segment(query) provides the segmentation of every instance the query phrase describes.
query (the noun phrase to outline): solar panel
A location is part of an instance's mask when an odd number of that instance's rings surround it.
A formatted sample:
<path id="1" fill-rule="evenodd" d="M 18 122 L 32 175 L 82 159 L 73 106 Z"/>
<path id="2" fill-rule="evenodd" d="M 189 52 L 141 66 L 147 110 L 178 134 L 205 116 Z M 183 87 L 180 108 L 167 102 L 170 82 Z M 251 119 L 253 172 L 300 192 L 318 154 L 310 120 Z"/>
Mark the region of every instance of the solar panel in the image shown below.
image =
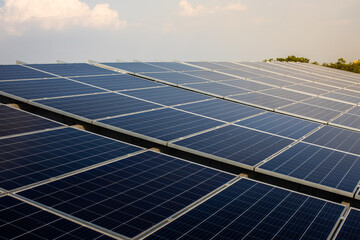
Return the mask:
<path id="1" fill-rule="evenodd" d="M 148 62 L 148 64 L 154 65 L 159 67 L 168 69 L 174 71 L 190 71 L 199 70 L 199 68 L 191 66 L 177 62 Z"/>
<path id="2" fill-rule="evenodd" d="M 292 143 L 293 141 L 288 139 L 260 132 L 244 128 L 239 126 L 230 125 L 188 138 L 169 144 L 169 146 L 210 158 L 229 163 L 238 166 L 252 169 L 252 167 Z"/>
<path id="3" fill-rule="evenodd" d="M 347 86 L 346 89 L 354 91 L 360 92 L 360 85 L 359 84 L 355 84 L 357 85 Z"/>
<path id="4" fill-rule="evenodd" d="M 244 120 L 236 123 L 238 125 L 244 126 L 275 134 L 295 139 L 299 139 L 315 129 L 320 126 L 320 124 L 284 115 L 276 113 L 268 112 L 267 113 Z"/>
<path id="5" fill-rule="evenodd" d="M 101 63 L 101 64 L 128 71 L 133 73 L 137 73 L 156 72 L 164 72 L 171 71 L 168 69 L 164 69 L 166 68 L 159 67 L 141 62 L 114 62 L 110 63 Z"/>
<path id="6" fill-rule="evenodd" d="M 336 92 L 342 94 L 351 96 L 359 98 L 359 93 L 355 91 L 351 91 L 344 89 L 339 89 L 341 90 L 337 90 Z"/>
<path id="7" fill-rule="evenodd" d="M 201 71 L 193 71 L 185 72 L 190 75 L 195 76 L 206 79 L 214 81 L 227 80 L 235 79 L 235 77 L 230 76 L 216 72 L 203 70 Z"/>
<path id="8" fill-rule="evenodd" d="M 84 63 L 65 63 L 63 64 L 32 64 L 26 65 L 43 71 L 50 73 L 65 77 L 74 76 L 96 75 L 114 74 L 116 72 L 102 68 L 92 65 Z"/>
<path id="9" fill-rule="evenodd" d="M 11 190 L 51 178 L 95 164 L 123 156 L 130 153 L 141 150 L 140 148 L 117 141 L 71 128 L 64 128 L 56 130 L 48 131 L 20 136 L 4 139 L 0 139 L 0 187 L 7 190 Z"/>
<path id="10" fill-rule="evenodd" d="M 320 98 L 312 98 L 302 102 L 312 105 L 326 108 L 342 112 L 347 110 L 353 107 L 353 105 L 348 104 L 336 101 Z"/>
<path id="11" fill-rule="evenodd" d="M 35 131 L 58 127 L 63 126 L 53 121 L 48 120 L 26 112 L 9 107 L 5 105 L 0 105 L 0 137 L 17 134 Z"/>
<path id="12" fill-rule="evenodd" d="M 131 115 L 122 117 L 107 119 L 99 122 L 115 127 L 119 131 L 125 130 L 127 134 L 134 135 L 141 134 L 140 138 L 151 137 L 150 140 L 164 144 L 168 141 L 176 139 L 191 134 L 198 132 L 224 124 L 218 121 L 173 109 L 166 108 L 164 109 L 157 110 Z"/>
<path id="13" fill-rule="evenodd" d="M 10 80 L 21 79 L 21 80 L 26 79 L 48 78 L 50 78 L 54 77 L 54 76 L 41 72 L 18 65 L 0 65 L 0 81 L 6 80 Z"/>
<path id="14" fill-rule="evenodd" d="M 360 179 L 358 172 L 360 165 L 360 157 L 353 155 L 305 143 L 298 143 L 269 161 L 257 168 L 256 171 L 272 175 L 278 177 L 308 185 L 347 196 L 352 198 Z"/>
<path id="15" fill-rule="evenodd" d="M 295 103 L 295 104 L 288 106 L 282 108 L 277 110 L 278 112 L 282 112 L 290 114 L 296 116 L 298 116 L 319 121 L 326 122 L 330 121 L 332 119 L 341 113 L 340 111 L 337 111 L 325 108 L 307 104 L 303 103 Z"/>
<path id="16" fill-rule="evenodd" d="M 223 84 L 219 82 L 209 82 L 205 83 L 199 83 L 184 85 L 181 87 L 193 90 L 207 94 L 220 97 L 238 94 L 245 93 L 249 92 L 249 90 L 233 86 Z"/>
<path id="17" fill-rule="evenodd" d="M 162 86 L 164 85 L 157 83 L 137 77 L 125 74 L 120 74 L 118 75 L 93 76 L 87 77 L 81 77 L 71 78 L 73 79 L 84 83 L 89 84 L 106 89 L 110 90 L 111 91 L 130 90 L 131 89 L 146 88 Z"/>
<path id="18" fill-rule="evenodd" d="M 360 97 L 356 97 L 347 95 L 345 95 L 335 92 L 332 92 L 321 95 L 323 97 L 324 97 L 337 100 L 344 101 L 349 103 L 353 103 L 356 104 L 360 103 Z"/>
<path id="19" fill-rule="evenodd" d="M 304 141 L 315 144 L 352 153 L 360 155 L 360 132 L 352 131 L 330 126 L 325 126 L 309 136 Z"/>
<path id="20" fill-rule="evenodd" d="M 71 97 L 36 101 L 36 102 L 62 111 L 89 119 L 96 119 L 126 114 L 135 112 L 148 110 L 155 109 L 162 106 L 155 104 L 114 93 L 106 93 L 104 94 L 98 94 L 82 96 Z"/>
<path id="21" fill-rule="evenodd" d="M 311 98 L 313 97 L 310 95 L 300 93 L 288 90 L 281 88 L 273 88 L 275 89 L 270 89 L 262 91 L 262 93 L 270 95 L 287 99 L 295 101 L 300 101 Z"/>
<path id="22" fill-rule="evenodd" d="M 346 239 L 359 239 L 360 225 L 360 211 L 354 208 L 351 208 L 350 212 L 348 213 L 341 226 L 338 233 L 337 234 L 335 239 L 339 240 Z"/>
<path id="23" fill-rule="evenodd" d="M 331 122 L 331 125 L 341 125 L 341 127 L 347 127 L 351 129 L 360 129 L 360 119 L 358 115 L 348 114 L 344 114 L 342 115 Z"/>
<path id="24" fill-rule="evenodd" d="M 285 81 L 293 83 L 305 83 L 310 82 L 303 79 L 296 78 L 296 76 L 289 76 L 281 75 L 277 75 L 275 76 L 271 76 L 274 78 Z"/>
<path id="25" fill-rule="evenodd" d="M 43 185 L 18 193 L 23 196 L 86 221 L 92 223 L 128 237 L 134 237 L 174 214 L 235 178 L 235 176 L 158 153 L 149 151 L 125 159 Z"/>
<path id="26" fill-rule="evenodd" d="M 308 82 L 310 83 L 305 83 L 302 85 L 307 86 L 317 88 L 328 91 L 334 91 L 338 89 L 338 88 L 331 86 L 330 86 L 324 82 L 323 83 L 325 84 L 322 84 L 314 82 Z"/>
<path id="27" fill-rule="evenodd" d="M 228 69 L 229 68 L 223 65 L 220 65 L 213 62 L 201 61 L 203 62 L 186 62 L 188 63 L 192 65 L 193 65 L 209 69 L 214 70 L 224 69 Z"/>
<path id="28" fill-rule="evenodd" d="M 263 77 L 254 77 L 250 79 L 267 84 L 273 85 L 276 86 L 281 87 L 293 84 L 294 83 L 284 81 L 282 80 L 277 79 L 273 77 L 265 76 L 261 76 Z"/>
<path id="29" fill-rule="evenodd" d="M 360 116 L 360 107 L 358 106 L 355 107 L 348 112 L 350 114 L 351 114 L 355 115 Z"/>
<path id="30" fill-rule="evenodd" d="M 145 73 L 144 75 L 151 78 L 162 81 L 167 83 L 176 84 L 194 83 L 205 82 L 209 80 L 205 79 L 194 76 L 179 72 L 162 72 L 160 73 Z"/>
<path id="31" fill-rule="evenodd" d="M 237 80 L 233 80 L 221 81 L 221 83 L 222 83 L 233 86 L 240 87 L 246 89 L 253 90 L 251 91 L 256 91 L 268 89 L 274 88 L 271 86 L 246 80 L 236 79 Z"/>
<path id="32" fill-rule="evenodd" d="M 328 91 L 317 88 L 308 86 L 302 84 L 300 85 L 295 85 L 287 86 L 286 88 L 294 90 L 296 90 L 303 93 L 308 94 L 318 95 L 328 93 L 326 92 Z"/>
<path id="33" fill-rule="evenodd" d="M 241 179 L 204 203 L 198 206 L 167 225 L 161 228 L 146 239 L 263 239 L 328 239 L 331 235 L 333 229 L 339 221 L 341 215 L 345 208 L 343 205 L 336 204 L 260 183 L 251 180 Z"/>
<path id="34" fill-rule="evenodd" d="M 176 108 L 202 115 L 224 121 L 230 122 L 242 119 L 257 114 L 264 112 L 264 111 L 259 109 L 223 100 L 217 99 L 213 99 L 211 100 L 188 104 L 176 107 Z"/>
<path id="35" fill-rule="evenodd" d="M 233 75 L 237 77 L 246 78 L 253 78 L 257 77 L 262 76 L 262 75 L 249 72 L 243 70 L 233 69 L 223 69 L 225 70 L 221 70 L 221 72 Z"/>
<path id="36" fill-rule="evenodd" d="M 98 240 L 113 239 L 111 238 L 85 227 L 36 207 L 11 197 L 6 196 L 0 198 L 0 231 L 2 239 L 78 239 L 94 239 Z"/>
<path id="37" fill-rule="evenodd" d="M 76 95 L 103 92 L 105 91 L 103 90 L 78 83 L 65 79 L 58 78 L 56 79 L 34 80 L 15 81 L 7 82 L 0 82 L 0 91 L 1 91 L 26 99 L 31 99 L 50 98 L 55 97 Z"/>
<path id="38" fill-rule="evenodd" d="M 173 87 L 168 86 L 166 87 L 146 89 L 139 90 L 127 91 L 126 94 L 127 95 L 135 97 L 157 103 L 169 106 L 174 105 L 181 104 L 209 99 L 210 97 L 208 96 Z"/>
<path id="39" fill-rule="evenodd" d="M 263 107 L 269 109 L 273 109 L 288 105 L 293 103 L 293 101 L 273 96 L 267 95 L 257 92 L 252 92 L 254 93 L 249 93 L 227 97 L 228 99 L 232 100 L 236 100 L 242 102 L 248 103 L 253 105 Z"/>

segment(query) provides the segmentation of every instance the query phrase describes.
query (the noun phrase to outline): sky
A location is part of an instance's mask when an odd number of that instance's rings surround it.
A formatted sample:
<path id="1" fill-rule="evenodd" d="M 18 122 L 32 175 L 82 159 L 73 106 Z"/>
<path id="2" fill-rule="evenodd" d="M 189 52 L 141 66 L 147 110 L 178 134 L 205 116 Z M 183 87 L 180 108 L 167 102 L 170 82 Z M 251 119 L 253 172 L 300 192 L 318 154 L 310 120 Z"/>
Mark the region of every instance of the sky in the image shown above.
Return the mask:
<path id="1" fill-rule="evenodd" d="M 348 61 L 360 59 L 360 0 L 178 0 L 37 0 L 0 0 L 0 64 L 13 64 L 18 60 L 28 63 L 53 63 L 59 60 L 67 62 L 108 61 L 171 61 L 175 60 L 182 61 L 260 61 L 271 58 L 284 57 L 291 55 L 306 57 L 312 61 L 325 62 L 335 62 L 341 57 Z"/>

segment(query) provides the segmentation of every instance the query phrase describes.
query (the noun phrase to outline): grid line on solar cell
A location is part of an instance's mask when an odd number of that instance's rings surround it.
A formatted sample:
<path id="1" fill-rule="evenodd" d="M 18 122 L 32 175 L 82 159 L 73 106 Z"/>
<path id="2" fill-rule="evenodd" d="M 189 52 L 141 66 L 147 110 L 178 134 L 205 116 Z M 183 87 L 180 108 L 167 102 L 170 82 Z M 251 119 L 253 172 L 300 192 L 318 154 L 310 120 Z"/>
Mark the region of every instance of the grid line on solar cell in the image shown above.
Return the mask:
<path id="1" fill-rule="evenodd" d="M 0 138 L 6 136 L 17 134 L 42 130 L 59 127 L 63 126 L 63 125 L 55 122 L 23 111 L 3 105 L 0 105 Z"/>
<path id="2" fill-rule="evenodd" d="M 354 192 L 359 183 L 360 177 L 357 173 L 357 170 L 360 166 L 360 157 L 347 153 L 345 153 L 305 143 L 297 143 L 297 144 L 286 150 L 265 163 L 258 167 L 256 171 L 276 176 L 281 178 L 288 179 L 295 181 L 299 180 L 304 184 L 301 180 L 307 181 L 307 185 L 314 186 L 328 191 L 330 190 L 349 197 L 353 197 Z M 262 171 L 263 169 L 267 171 Z"/>
<path id="3" fill-rule="evenodd" d="M 317 239 L 327 239 L 333 229 L 344 209 L 344 206 L 335 204 L 267 185 L 254 182 L 249 180 L 241 179 L 208 200 L 152 234 L 146 239 L 274 239 L 298 239 L 302 238 Z"/>
<path id="4" fill-rule="evenodd" d="M 94 169 L 19 193 L 20 195 L 76 217 L 132 238 L 167 218 L 226 183 L 235 178 L 235 176 L 158 153 L 149 151 L 144 153 L 134 156 Z"/>
<path id="5" fill-rule="evenodd" d="M 164 141 L 168 141 L 182 137 L 191 134 L 215 127 L 223 124 L 223 122 L 214 120 L 178 110 L 169 108 L 157 110 L 149 112 L 136 114 L 117 118 L 102 120 L 100 122 L 114 127 L 158 139 Z"/>
<path id="6" fill-rule="evenodd" d="M 70 128 L 61 129 L 32 134 L 10 138 L 0 140 L 0 187 L 9 190 L 14 189 L 38 182 L 67 173 L 92 165 L 141 150 L 140 148 L 83 131 Z"/>
<path id="7" fill-rule="evenodd" d="M 53 214 L 41 209 L 9 196 L 0 197 L 0 228 L 1 238 L 6 239 L 81 239 L 113 239 L 95 231 Z"/>
<path id="8" fill-rule="evenodd" d="M 236 125 L 245 126 L 251 128 L 256 129 L 275 134 L 295 139 L 299 139 L 320 126 L 320 124 L 280 114 L 270 112 L 266 112 L 266 113 L 258 116 L 252 117 L 242 121 L 236 123 Z"/>
<path id="9" fill-rule="evenodd" d="M 185 139 L 170 144 L 168 145 L 176 148 L 180 148 L 185 151 L 192 152 L 202 155 L 204 154 L 211 158 L 221 158 L 220 161 L 227 161 L 231 164 L 239 165 L 243 167 L 252 169 L 252 167 L 259 163 L 280 150 L 291 144 L 293 140 L 288 139 L 253 130 L 247 129 L 239 126 L 229 125 Z"/>
<path id="10" fill-rule="evenodd" d="M 348 114 L 350 113 L 346 113 L 342 115 L 334 120 L 330 123 L 328 124 L 340 127 L 349 129 L 355 131 L 359 131 L 360 129 L 360 118 L 358 115 Z"/>

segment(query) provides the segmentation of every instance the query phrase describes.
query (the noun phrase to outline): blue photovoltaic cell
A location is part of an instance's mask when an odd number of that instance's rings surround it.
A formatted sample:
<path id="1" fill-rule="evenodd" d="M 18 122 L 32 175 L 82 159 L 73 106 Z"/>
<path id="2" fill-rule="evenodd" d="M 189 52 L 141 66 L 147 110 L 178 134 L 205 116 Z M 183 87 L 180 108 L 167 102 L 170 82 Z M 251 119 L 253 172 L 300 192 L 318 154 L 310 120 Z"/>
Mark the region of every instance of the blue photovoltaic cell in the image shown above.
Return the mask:
<path id="1" fill-rule="evenodd" d="M 329 85 L 325 83 L 326 84 L 322 84 L 315 82 L 310 82 L 308 83 L 304 83 L 303 85 L 311 87 L 317 88 L 328 91 L 334 91 L 338 89 L 339 88 L 337 88 L 333 86 L 329 86 Z M 321 80 L 321 77 L 320 78 Z"/>
<path id="2" fill-rule="evenodd" d="M 305 101 L 304 102 L 304 103 L 317 106 L 326 108 L 334 110 L 341 112 L 345 111 L 354 106 L 352 105 L 340 102 L 327 99 L 319 98 L 312 98 Z"/>
<path id="3" fill-rule="evenodd" d="M 325 108 L 307 104 L 303 103 L 295 103 L 295 104 L 281 108 L 281 111 L 294 114 L 297 115 L 315 119 L 328 122 L 329 121 L 341 113 L 340 111 L 337 111 Z"/>
<path id="4" fill-rule="evenodd" d="M 174 71 L 189 71 L 200 70 L 199 68 L 195 67 L 180 63 L 176 62 L 149 62 L 149 64 L 154 65 L 159 67 L 168 69 Z"/>
<path id="5" fill-rule="evenodd" d="M 274 88 L 271 86 L 267 85 L 250 81 L 246 80 L 236 79 L 237 80 L 232 80 L 224 81 L 220 82 L 229 85 L 238 87 L 251 90 L 254 91 L 258 91 L 268 89 Z"/>
<path id="6" fill-rule="evenodd" d="M 112 140 L 82 131 L 70 128 L 62 129 L 49 131 L 33 134 L 4 139 L 0 140 L 0 187 L 9 190 L 24 186 L 82 168 L 98 163 L 116 158 L 142 149 L 121 142 Z"/>
<path id="7" fill-rule="evenodd" d="M 74 79 L 74 80 L 89 84 L 106 89 L 113 91 L 127 90 L 131 89 L 144 88 L 162 86 L 164 85 L 151 81 L 147 80 L 137 77 L 125 74 L 120 74 L 122 75 L 113 75 L 99 76 L 81 77 L 71 78 Z"/>
<path id="8" fill-rule="evenodd" d="M 171 70 L 159 67 L 144 63 L 140 62 L 114 62 L 112 63 L 101 63 L 105 65 L 106 65 L 123 70 L 125 70 L 129 72 L 137 73 L 156 72 L 166 72 Z"/>
<path id="9" fill-rule="evenodd" d="M 195 83 L 204 82 L 209 81 L 209 80 L 201 78 L 187 74 L 179 72 L 164 72 L 160 73 L 149 73 L 143 74 L 151 78 L 164 81 L 175 84 Z"/>
<path id="10" fill-rule="evenodd" d="M 360 116 L 360 107 L 358 106 L 355 107 L 348 112 L 350 114 L 352 114 Z"/>
<path id="11" fill-rule="evenodd" d="M 253 93 L 242 94 L 229 97 L 229 99 L 237 100 L 243 102 L 273 109 L 288 105 L 292 103 L 293 103 L 293 101 L 268 95 L 262 94 L 257 92 L 253 92 Z"/>
<path id="12" fill-rule="evenodd" d="M 133 237 L 171 216 L 234 178 L 235 176 L 158 153 L 148 151 L 107 165 L 24 191 L 18 194 L 36 201 L 84 220 L 129 237 Z"/>
<path id="13" fill-rule="evenodd" d="M 41 209 L 16 199 L 8 196 L 0 197 L 0 239 L 40 239 L 44 240 L 51 239 L 72 239 L 76 240 L 85 239 L 103 240 L 112 238 L 106 236 L 68 220 L 60 217 Z"/>
<path id="14" fill-rule="evenodd" d="M 288 90 L 281 88 L 273 88 L 275 89 L 270 89 L 262 91 L 262 93 L 267 94 L 273 96 L 279 97 L 295 101 L 301 101 L 307 99 L 312 98 L 312 96 Z"/>
<path id="15" fill-rule="evenodd" d="M 322 89 L 311 87 L 304 85 L 293 85 L 285 87 L 293 90 L 295 90 L 305 93 L 310 93 L 308 94 L 318 95 L 322 94 L 327 93 L 327 91 Z"/>
<path id="16" fill-rule="evenodd" d="M 235 77 L 231 76 L 230 76 L 216 72 L 204 70 L 202 71 L 197 71 L 185 72 L 188 74 L 199 77 L 214 81 L 226 80 L 235 79 Z"/>
<path id="17" fill-rule="evenodd" d="M 125 94 L 157 103 L 169 106 L 174 105 L 192 102 L 203 100 L 211 98 L 211 97 L 201 94 L 169 86 L 167 87 L 156 88 L 128 91 Z"/>
<path id="18" fill-rule="evenodd" d="M 342 94 L 335 92 L 332 92 L 321 95 L 321 96 L 333 99 L 347 102 L 357 104 L 360 102 L 360 97 L 351 96 Z"/>
<path id="19" fill-rule="evenodd" d="M 221 122 L 173 109 L 166 108 L 158 110 L 142 113 L 121 117 L 102 120 L 101 122 L 112 126 L 130 131 L 161 140 L 168 141 L 191 134 L 198 132 L 224 124 Z"/>
<path id="20" fill-rule="evenodd" d="M 43 130 L 49 128 L 53 128 L 63 126 L 55 122 L 42 118 L 33 115 L 4 105 L 0 105 L 0 137 L 34 131 Z"/>
<path id="21" fill-rule="evenodd" d="M 320 124 L 284 115 L 276 113 L 268 112 L 267 113 L 247 119 L 236 123 L 236 124 L 256 129 L 276 134 L 283 136 L 292 138 L 297 139 L 302 137 L 316 128 L 320 126 Z"/>
<path id="22" fill-rule="evenodd" d="M 201 91 L 206 93 L 213 94 L 221 96 L 227 96 L 232 95 L 246 93 L 250 91 L 248 90 L 233 86 L 226 85 L 218 82 L 207 82 L 205 83 L 200 83 L 185 85 L 184 87 L 190 88 L 195 90 L 196 91 Z"/>
<path id="23" fill-rule="evenodd" d="M 324 240 L 328 238 L 345 208 L 345 206 L 325 201 L 256 182 L 251 180 L 241 179 L 213 197 L 157 231 L 145 239 L 222 239 L 226 240 L 237 239 L 310 239 Z"/>
<path id="24" fill-rule="evenodd" d="M 291 140 L 268 134 L 236 126 L 230 125 L 189 138 L 175 142 L 174 144 L 180 146 L 201 152 L 230 160 L 247 165 L 253 166 L 264 160 L 273 154 L 292 143 L 293 141 Z"/>
<path id="25" fill-rule="evenodd" d="M 153 109 L 161 107 L 160 105 L 155 104 L 136 99 L 118 94 L 114 93 L 108 93 L 104 94 L 98 94 L 83 96 L 72 97 L 37 101 L 39 103 L 67 112 L 83 117 L 90 119 L 96 119 L 119 115 L 131 113 L 141 111 Z"/>
<path id="26" fill-rule="evenodd" d="M 360 157 L 316 146 L 304 143 L 299 143 L 284 152 L 264 164 L 260 166 L 260 168 L 278 173 L 284 175 L 330 187 L 351 193 L 355 191 L 359 182 L 360 178 L 358 171 L 360 167 Z"/>
<path id="27" fill-rule="evenodd" d="M 29 66 L 47 72 L 65 77 L 74 76 L 96 75 L 114 74 L 116 72 L 102 68 L 92 65 L 84 63 L 65 63 L 63 64 L 31 64 L 27 66 Z"/>
<path id="28" fill-rule="evenodd" d="M 13 95 L 27 99 L 35 99 L 56 97 L 65 96 L 94 93 L 104 92 L 104 90 L 78 83 L 65 79 L 58 78 L 56 79 L 34 80 L 15 81 L 5 82 L 0 82 L 0 91 L 3 91 Z"/>
<path id="29" fill-rule="evenodd" d="M 220 70 L 221 72 L 233 75 L 237 77 L 248 78 L 252 78 L 262 76 L 262 75 L 249 72 L 243 70 L 233 69 L 223 69 L 225 70 Z"/>
<path id="30" fill-rule="evenodd" d="M 18 65 L 0 65 L 0 81 L 3 80 L 25 79 L 47 78 L 51 78 L 54 77 L 54 76 L 41 72 Z"/>
<path id="31" fill-rule="evenodd" d="M 293 84 L 294 83 L 288 82 L 271 77 L 267 76 L 263 76 L 261 77 L 256 77 L 250 78 L 253 80 L 264 83 L 269 84 L 276 86 L 282 87 L 285 86 Z"/>
<path id="32" fill-rule="evenodd" d="M 193 65 L 209 69 L 213 70 L 224 69 L 228 69 L 228 67 L 221 65 L 211 62 L 204 61 L 202 62 L 186 62 L 188 63 L 192 65 Z"/>
<path id="33" fill-rule="evenodd" d="M 356 209 L 352 208 L 345 219 L 343 224 L 342 224 L 338 234 L 336 237 L 337 240 L 348 240 L 350 239 L 355 240 L 359 240 L 360 238 L 360 234 L 359 236 L 360 230 L 360 211 Z"/>
<path id="34" fill-rule="evenodd" d="M 244 105 L 223 100 L 217 99 L 206 101 L 178 106 L 177 108 L 181 109 L 198 114 L 217 119 L 229 122 L 235 121 L 247 117 L 264 112 L 264 111 L 257 108 L 251 107 Z"/>
<path id="35" fill-rule="evenodd" d="M 344 114 L 334 120 L 332 123 L 341 125 L 346 126 L 351 128 L 360 129 L 360 116 L 351 114 Z"/>
<path id="36" fill-rule="evenodd" d="M 330 126 L 324 126 L 324 127 L 312 134 L 308 137 L 304 139 L 304 141 L 315 144 L 352 153 L 356 154 L 360 154 L 360 132 L 352 131 Z"/>

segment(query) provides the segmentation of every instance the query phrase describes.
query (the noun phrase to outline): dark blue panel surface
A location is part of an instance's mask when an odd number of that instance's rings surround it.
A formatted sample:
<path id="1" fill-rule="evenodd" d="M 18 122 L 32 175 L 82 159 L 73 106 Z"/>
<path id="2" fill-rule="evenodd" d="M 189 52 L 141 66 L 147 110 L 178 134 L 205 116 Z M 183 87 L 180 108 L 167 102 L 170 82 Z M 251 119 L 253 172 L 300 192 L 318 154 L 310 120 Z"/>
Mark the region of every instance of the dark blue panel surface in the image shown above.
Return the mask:
<path id="1" fill-rule="evenodd" d="M 304 143 L 299 143 L 267 162 L 259 167 L 264 169 L 288 176 L 312 182 L 351 193 L 356 189 L 360 179 L 360 175 L 358 174 L 358 170 L 360 167 L 360 157 L 308 144 Z"/>
<path id="2" fill-rule="evenodd" d="M 349 127 L 351 128 L 360 129 L 360 116 L 351 114 L 344 114 L 337 118 L 333 121 L 331 122 L 333 123 Z"/>
<path id="3" fill-rule="evenodd" d="M 125 155 L 141 149 L 121 142 L 112 140 L 82 131 L 70 128 L 56 130 L 21 136 L 0 140 L 0 187 L 9 190 L 24 186 L 82 168 L 88 166 Z"/>
<path id="4" fill-rule="evenodd" d="M 170 71 L 170 70 L 141 62 L 114 62 L 110 63 L 101 63 L 105 65 L 106 65 L 123 70 L 124 70 L 135 73 L 155 72 L 163 72 Z"/>
<path id="5" fill-rule="evenodd" d="M 352 95 L 346 95 L 335 92 L 332 92 L 324 94 L 321 96 L 333 99 L 347 102 L 357 104 L 360 102 L 360 97 L 350 96 Z"/>
<path id="6" fill-rule="evenodd" d="M 221 72 L 233 75 L 237 77 L 246 78 L 252 78 L 262 76 L 262 75 L 249 72 L 243 70 L 233 69 L 227 69 L 223 70 L 220 70 Z"/>
<path id="7" fill-rule="evenodd" d="M 304 101 L 304 103 L 321 107 L 327 108 L 338 111 L 342 112 L 347 110 L 352 107 L 354 106 L 349 104 L 348 104 L 331 100 L 327 99 L 317 98 L 311 98 L 311 99 Z"/>
<path id="8" fill-rule="evenodd" d="M 160 88 L 147 89 L 139 90 L 127 91 L 125 94 L 157 103 L 170 106 L 173 105 L 186 103 L 198 101 L 208 99 L 212 97 L 201 94 L 173 87 L 162 87 Z"/>
<path id="9" fill-rule="evenodd" d="M 47 72 L 65 77 L 72 76 L 98 75 L 110 74 L 114 74 L 116 72 L 102 68 L 92 65 L 84 63 L 66 63 L 64 64 L 31 64 L 27 66 L 29 66 Z"/>
<path id="10" fill-rule="evenodd" d="M 348 240 L 350 239 L 355 240 L 359 240 L 360 238 L 360 211 L 356 209 L 351 209 L 342 226 L 341 227 L 339 232 L 336 238 L 338 240 Z"/>
<path id="11" fill-rule="evenodd" d="M 175 84 L 195 83 L 210 81 L 209 80 L 194 76 L 185 73 L 177 72 L 164 72 L 160 73 L 149 73 L 143 74 L 149 77 Z"/>
<path id="12" fill-rule="evenodd" d="M 312 98 L 312 96 L 288 90 L 281 88 L 274 88 L 276 89 L 271 89 L 263 91 L 262 92 L 262 93 L 270 95 L 287 99 L 297 101 L 301 101 L 307 99 Z"/>
<path id="13" fill-rule="evenodd" d="M 176 62 L 149 62 L 149 64 L 164 68 L 174 71 L 190 71 L 199 70 L 199 68 L 195 67 L 180 63 Z"/>
<path id="14" fill-rule="evenodd" d="M 229 85 L 238 87 L 251 90 L 254 91 L 258 91 L 268 89 L 270 89 L 274 87 L 267 85 L 250 81 L 246 80 L 237 79 L 235 80 L 222 81 L 222 83 Z"/>
<path id="15" fill-rule="evenodd" d="M 206 93 L 218 95 L 222 96 L 226 96 L 238 94 L 249 92 L 249 90 L 233 86 L 222 84 L 224 83 L 214 82 L 205 82 L 207 83 L 202 83 L 190 84 L 183 87 L 194 89 L 194 91 L 202 91 Z"/>
<path id="16" fill-rule="evenodd" d="M 221 122 L 217 121 L 195 115 L 172 109 L 162 109 L 153 111 L 126 116 L 122 117 L 103 120 L 101 122 L 106 124 L 137 133 L 158 139 L 168 141 L 191 134 L 224 124 Z"/>
<path id="17" fill-rule="evenodd" d="M 237 95 L 229 97 L 229 98 L 248 103 L 256 105 L 273 109 L 288 105 L 292 103 L 293 103 L 293 101 L 273 96 L 263 94 L 256 92 L 251 93 L 238 95 Z"/>
<path id="18" fill-rule="evenodd" d="M 308 137 L 304 141 L 315 144 L 352 153 L 356 154 L 360 154 L 360 133 L 353 131 L 330 126 L 325 126 Z"/>
<path id="19" fill-rule="evenodd" d="M 26 99 L 32 99 L 47 98 L 73 95 L 95 93 L 100 92 L 104 92 L 103 90 L 93 87 L 88 86 L 83 84 L 74 82 L 66 79 L 59 79 L 33 80 L 16 81 L 6 82 L 0 82 L 0 90 Z"/>
<path id="20" fill-rule="evenodd" d="M 201 61 L 199 62 L 186 62 L 188 63 L 192 65 L 193 65 L 209 69 L 214 70 L 225 69 L 229 69 L 229 67 L 222 65 L 217 64 L 213 62 Z"/>
<path id="21" fill-rule="evenodd" d="M 162 86 L 162 84 L 157 83 L 137 77 L 125 74 L 118 75 L 96 76 L 86 77 L 82 77 L 72 78 L 72 79 L 99 87 L 107 89 L 112 91 L 116 91 L 132 89 L 143 88 Z"/>
<path id="22" fill-rule="evenodd" d="M 287 139 L 252 130 L 247 129 L 237 126 L 230 125 L 186 139 L 176 142 L 174 144 L 184 147 L 227 159 L 248 165 L 253 166 L 280 150 L 293 142 L 292 140 Z"/>
<path id="23" fill-rule="evenodd" d="M 25 79 L 47 78 L 51 78 L 55 76 L 44 73 L 18 65 L 0 65 L 0 81 L 3 80 Z"/>
<path id="24" fill-rule="evenodd" d="M 44 240 L 49 239 L 72 239 L 76 240 L 85 239 L 96 239 L 98 240 L 113 239 L 87 228 L 38 208 L 11 197 L 8 196 L 0 198 L 0 239 L 40 239 Z"/>
<path id="25" fill-rule="evenodd" d="M 85 172 L 25 191 L 19 194 L 61 211 L 129 237 L 133 237 L 174 214 L 180 210 L 234 178 L 235 176 L 158 153 L 150 151 L 131 157 Z"/>
<path id="26" fill-rule="evenodd" d="M 210 80 L 214 81 L 227 80 L 235 79 L 235 77 L 226 75 L 225 74 L 217 73 L 217 72 L 202 70 L 204 71 L 192 71 L 187 72 L 187 74 L 199 77 Z"/>
<path id="27" fill-rule="evenodd" d="M 255 182 L 250 180 L 241 179 L 241 180 L 232 185 L 208 200 L 149 236 L 147 239 L 249 239 L 312 239 L 323 240 L 327 239 L 332 231 L 345 207 L 341 205 L 335 204 L 285 190 Z"/>
<path id="28" fill-rule="evenodd" d="M 341 113 L 340 111 L 337 111 L 325 108 L 307 104 L 303 103 L 295 103 L 295 104 L 281 108 L 281 110 L 290 113 L 306 117 L 328 122 L 329 121 Z"/>
<path id="29" fill-rule="evenodd" d="M 243 121 L 237 122 L 236 124 L 256 129 L 276 134 L 283 136 L 292 138 L 297 139 L 302 137 L 316 128 L 320 126 L 320 124 L 300 119 L 276 113 L 268 112 L 267 113 L 247 119 Z"/>
<path id="30" fill-rule="evenodd" d="M 181 109 L 198 114 L 217 119 L 230 122 L 254 115 L 265 111 L 256 108 L 243 105 L 223 100 L 217 99 L 212 100 L 195 103 L 179 106 L 177 108 Z"/>
<path id="31" fill-rule="evenodd" d="M 350 114 L 352 114 L 360 116 L 360 107 L 358 106 L 356 107 L 355 107 L 348 112 Z"/>
<path id="32" fill-rule="evenodd" d="M 160 105 L 150 103 L 136 99 L 114 93 L 108 93 L 104 94 L 98 94 L 83 96 L 45 100 L 37 101 L 39 103 L 64 111 L 84 117 L 90 119 L 95 119 L 124 114 L 146 110 L 153 109 L 161 107 Z"/>
<path id="33" fill-rule="evenodd" d="M 0 137 L 10 135 L 28 132 L 46 129 L 49 128 L 59 127 L 63 125 L 61 125 L 55 122 L 38 117 L 33 115 L 4 105 L 0 105 Z"/>

